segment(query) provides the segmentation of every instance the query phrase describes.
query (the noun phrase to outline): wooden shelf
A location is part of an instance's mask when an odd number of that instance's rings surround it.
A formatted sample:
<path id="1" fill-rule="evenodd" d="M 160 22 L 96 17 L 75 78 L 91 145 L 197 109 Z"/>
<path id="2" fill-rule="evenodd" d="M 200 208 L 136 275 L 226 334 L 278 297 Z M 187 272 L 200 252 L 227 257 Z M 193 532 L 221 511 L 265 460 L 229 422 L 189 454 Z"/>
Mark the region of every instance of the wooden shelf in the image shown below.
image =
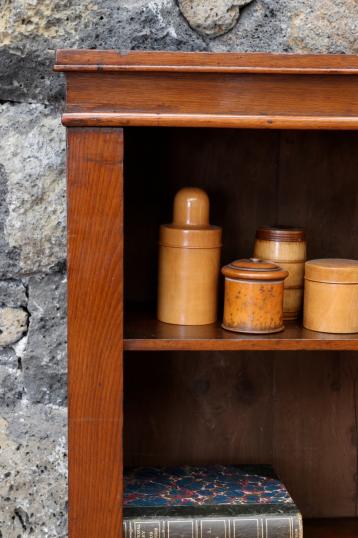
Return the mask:
<path id="1" fill-rule="evenodd" d="M 304 521 L 304 538 L 358 538 L 358 518 L 338 518 L 336 519 L 310 519 Z"/>
<path id="2" fill-rule="evenodd" d="M 276 350 L 358 350 L 358 333 L 349 335 L 320 333 L 304 329 L 300 323 L 293 321 L 286 322 L 284 331 L 279 333 L 260 335 L 249 335 L 230 332 L 222 329 L 219 323 L 201 326 L 180 326 L 163 323 L 156 320 L 154 315 L 143 310 L 128 313 L 125 317 L 125 330 L 124 349 L 130 351 L 162 351 L 167 350 L 190 351 L 203 351 Z"/>

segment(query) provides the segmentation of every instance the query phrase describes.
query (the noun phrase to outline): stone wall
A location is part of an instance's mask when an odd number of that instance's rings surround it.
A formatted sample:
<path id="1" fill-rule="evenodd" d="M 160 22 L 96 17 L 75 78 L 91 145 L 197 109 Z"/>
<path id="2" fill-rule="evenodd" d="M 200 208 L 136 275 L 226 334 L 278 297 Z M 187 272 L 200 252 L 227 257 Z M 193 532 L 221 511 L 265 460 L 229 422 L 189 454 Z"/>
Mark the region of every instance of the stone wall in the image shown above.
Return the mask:
<path id="1" fill-rule="evenodd" d="M 60 122 L 64 93 L 63 77 L 51 72 L 55 49 L 60 47 L 133 49 L 182 50 L 358 53 L 358 0 L 165 0 L 2 0 L 0 25 L 0 338 L 0 538 L 37 537 L 66 537 L 66 301 L 65 194 L 65 134 Z"/>

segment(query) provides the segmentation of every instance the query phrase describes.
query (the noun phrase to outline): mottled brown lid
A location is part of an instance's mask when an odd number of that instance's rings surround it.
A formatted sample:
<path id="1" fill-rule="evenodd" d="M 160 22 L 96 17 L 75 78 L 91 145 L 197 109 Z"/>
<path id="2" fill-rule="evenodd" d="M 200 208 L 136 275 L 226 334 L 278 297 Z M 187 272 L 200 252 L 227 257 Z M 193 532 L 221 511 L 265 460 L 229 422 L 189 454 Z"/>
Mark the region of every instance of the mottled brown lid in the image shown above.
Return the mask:
<path id="1" fill-rule="evenodd" d="M 259 227 L 256 233 L 256 238 L 261 240 L 274 241 L 294 242 L 298 242 L 305 241 L 305 232 L 303 228 L 287 226 L 283 225 L 278 225 L 274 226 L 263 226 Z"/>
<path id="2" fill-rule="evenodd" d="M 283 270 L 276 264 L 255 258 L 248 259 L 242 259 L 234 261 L 221 269 L 225 277 L 234 279 L 268 281 L 283 280 L 288 276 L 288 272 Z"/>
<path id="3" fill-rule="evenodd" d="M 358 260 L 342 259 L 317 259 L 306 262 L 305 267 L 305 278 L 316 282 L 356 284 L 358 284 Z"/>

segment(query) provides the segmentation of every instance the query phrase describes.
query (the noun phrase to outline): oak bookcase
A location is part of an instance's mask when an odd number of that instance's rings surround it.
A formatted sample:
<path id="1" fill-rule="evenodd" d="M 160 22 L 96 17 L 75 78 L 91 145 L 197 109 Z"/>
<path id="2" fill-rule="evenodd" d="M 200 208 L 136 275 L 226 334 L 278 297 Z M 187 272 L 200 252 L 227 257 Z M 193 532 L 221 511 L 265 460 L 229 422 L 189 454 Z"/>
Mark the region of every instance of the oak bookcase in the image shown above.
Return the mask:
<path id="1" fill-rule="evenodd" d="M 68 128 L 69 418 L 69 538 L 118 538 L 121 533 L 122 465 L 188 462 L 273 463 L 306 517 L 305 536 L 309 538 L 349 538 L 358 537 L 358 336 L 314 333 L 302 328 L 301 322 L 287 322 L 285 332 L 266 336 L 245 336 L 223 331 L 218 324 L 200 327 L 181 327 L 162 324 L 155 320 L 157 237 L 159 223 L 171 221 L 171 202 L 177 189 L 185 185 L 202 186 L 211 197 L 211 221 L 224 229 L 223 263 L 251 254 L 256 226 L 279 221 L 306 227 L 310 257 L 358 257 L 358 57 L 338 55 L 286 55 L 219 53 L 127 52 L 84 50 L 59 50 L 54 70 L 66 72 L 67 104 L 62 123 Z M 124 385 L 125 430 L 122 443 Z"/>

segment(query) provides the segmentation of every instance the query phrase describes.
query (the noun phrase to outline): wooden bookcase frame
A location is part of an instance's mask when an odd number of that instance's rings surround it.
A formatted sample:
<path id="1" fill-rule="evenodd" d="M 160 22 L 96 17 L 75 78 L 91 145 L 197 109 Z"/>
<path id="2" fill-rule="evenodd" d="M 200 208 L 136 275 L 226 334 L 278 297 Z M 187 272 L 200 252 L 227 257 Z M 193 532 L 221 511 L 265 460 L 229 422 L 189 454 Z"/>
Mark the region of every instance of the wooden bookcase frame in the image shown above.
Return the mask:
<path id="1" fill-rule="evenodd" d="M 68 333 L 69 369 L 68 380 L 69 404 L 69 538 L 116 538 L 121 535 L 122 473 L 122 426 L 123 350 L 358 350 L 358 335 L 325 335 L 304 330 L 297 324 L 278 335 L 248 336 L 226 333 L 217 326 L 190 328 L 178 331 L 175 327 L 164 327 L 151 318 L 129 319 L 123 332 L 123 128 L 127 126 L 218 127 L 277 129 L 358 129 L 358 56 L 328 55 L 292 55 L 213 53 L 129 52 L 79 50 L 59 50 L 57 54 L 55 70 L 67 73 L 67 101 L 62 123 L 68 128 Z M 317 521 L 307 524 L 306 537 L 352 537 L 358 535 L 357 519 Z"/>

